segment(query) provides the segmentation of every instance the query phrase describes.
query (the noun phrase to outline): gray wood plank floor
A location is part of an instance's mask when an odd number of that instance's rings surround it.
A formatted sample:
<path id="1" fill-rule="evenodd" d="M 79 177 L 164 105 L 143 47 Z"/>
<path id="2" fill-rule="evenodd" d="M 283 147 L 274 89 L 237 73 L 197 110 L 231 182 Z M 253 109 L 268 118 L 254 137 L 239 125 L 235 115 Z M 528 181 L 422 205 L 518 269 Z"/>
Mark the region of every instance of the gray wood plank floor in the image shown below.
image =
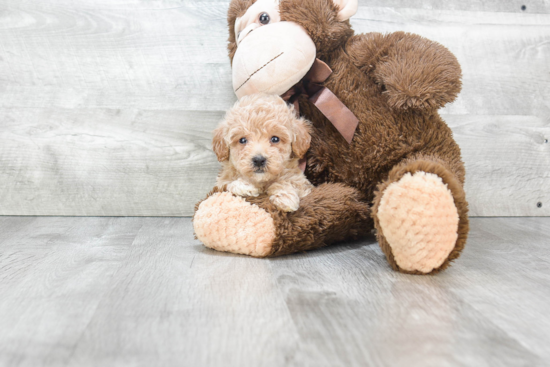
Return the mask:
<path id="1" fill-rule="evenodd" d="M 205 248 L 193 238 L 190 218 L 144 218 L 0 217 L 0 366 L 506 366 L 541 366 L 550 364 L 550 239 L 550 218 L 474 218 L 469 242 L 461 258 L 447 271 L 439 275 L 426 277 L 404 275 L 391 271 L 374 239 L 273 259 L 257 259 L 216 252 Z"/>

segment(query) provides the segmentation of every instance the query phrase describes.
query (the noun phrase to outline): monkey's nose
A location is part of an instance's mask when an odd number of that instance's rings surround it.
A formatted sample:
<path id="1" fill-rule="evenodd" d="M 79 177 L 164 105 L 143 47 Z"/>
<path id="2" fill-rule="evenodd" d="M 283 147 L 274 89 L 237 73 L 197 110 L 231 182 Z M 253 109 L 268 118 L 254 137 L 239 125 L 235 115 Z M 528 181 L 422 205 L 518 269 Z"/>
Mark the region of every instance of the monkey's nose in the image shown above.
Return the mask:
<path id="1" fill-rule="evenodd" d="M 256 156 L 252 158 L 253 165 L 256 167 L 260 168 L 265 166 L 266 164 L 267 159 L 265 157 L 261 156 Z"/>

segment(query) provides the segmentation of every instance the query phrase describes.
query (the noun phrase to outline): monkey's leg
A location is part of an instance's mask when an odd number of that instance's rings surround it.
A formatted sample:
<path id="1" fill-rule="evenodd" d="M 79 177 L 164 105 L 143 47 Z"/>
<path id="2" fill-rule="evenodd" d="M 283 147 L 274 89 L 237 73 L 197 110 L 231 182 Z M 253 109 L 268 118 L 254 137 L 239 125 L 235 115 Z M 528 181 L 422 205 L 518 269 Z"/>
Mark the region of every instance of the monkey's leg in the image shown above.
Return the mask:
<path id="1" fill-rule="evenodd" d="M 462 184 L 441 160 L 431 158 L 407 159 L 392 169 L 386 181 L 380 184 L 376 193 L 372 213 L 379 243 L 390 264 L 394 269 L 405 273 L 420 274 L 436 273 L 448 267 L 451 261 L 458 258 L 465 244 L 469 228 L 467 212 L 468 208 Z"/>
<path id="2" fill-rule="evenodd" d="M 271 203 L 267 194 L 256 198 L 240 198 L 216 188 L 206 199 L 197 205 L 193 221 L 196 236 L 207 247 L 217 250 L 259 257 L 277 256 L 317 248 L 348 239 L 354 239 L 366 236 L 373 227 L 368 204 L 360 200 L 361 196 L 357 190 L 341 184 L 324 184 L 313 189 L 309 195 L 301 199 L 299 209 L 294 212 L 286 213 L 279 210 Z"/>

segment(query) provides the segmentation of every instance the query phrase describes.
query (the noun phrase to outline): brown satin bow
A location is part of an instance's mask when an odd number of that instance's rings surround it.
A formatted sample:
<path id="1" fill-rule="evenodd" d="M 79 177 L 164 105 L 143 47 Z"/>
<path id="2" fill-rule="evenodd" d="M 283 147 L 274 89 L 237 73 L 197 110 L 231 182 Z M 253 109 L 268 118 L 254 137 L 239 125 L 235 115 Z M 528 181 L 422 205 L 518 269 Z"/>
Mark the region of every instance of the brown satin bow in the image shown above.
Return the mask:
<path id="1" fill-rule="evenodd" d="M 296 113 L 299 114 L 298 96 L 305 94 L 308 98 L 323 114 L 334 126 L 350 145 L 358 124 L 358 119 L 338 98 L 334 93 L 327 88 L 321 85 L 330 76 L 332 71 L 328 65 L 317 58 L 311 68 L 301 81 L 286 92 L 281 97 L 286 101 L 294 105 Z"/>

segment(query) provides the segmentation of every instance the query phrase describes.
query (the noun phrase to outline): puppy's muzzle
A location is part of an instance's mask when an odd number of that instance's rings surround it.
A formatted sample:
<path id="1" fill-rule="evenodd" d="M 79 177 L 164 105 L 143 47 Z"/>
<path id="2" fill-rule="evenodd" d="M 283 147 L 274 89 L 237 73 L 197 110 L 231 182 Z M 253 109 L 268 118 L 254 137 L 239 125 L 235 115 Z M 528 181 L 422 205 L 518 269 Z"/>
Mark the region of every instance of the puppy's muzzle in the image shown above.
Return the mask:
<path id="1" fill-rule="evenodd" d="M 264 157 L 260 155 L 256 156 L 255 155 L 252 159 L 252 163 L 257 172 L 259 171 L 261 172 L 265 167 L 267 163 L 267 159 Z"/>

